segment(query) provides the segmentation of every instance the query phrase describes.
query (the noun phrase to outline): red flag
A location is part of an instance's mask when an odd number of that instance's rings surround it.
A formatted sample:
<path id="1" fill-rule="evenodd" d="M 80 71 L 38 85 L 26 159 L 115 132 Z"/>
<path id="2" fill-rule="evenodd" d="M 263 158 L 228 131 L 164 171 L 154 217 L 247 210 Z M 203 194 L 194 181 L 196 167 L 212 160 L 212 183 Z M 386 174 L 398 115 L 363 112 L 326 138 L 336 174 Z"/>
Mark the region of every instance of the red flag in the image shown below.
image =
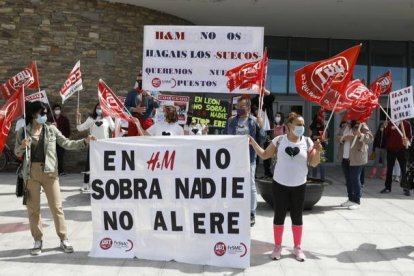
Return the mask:
<path id="1" fill-rule="evenodd" d="M 265 50 L 263 57 L 259 60 L 252 62 L 245 63 L 241 65 L 231 69 L 226 72 L 226 75 L 229 79 L 227 83 L 227 86 L 230 92 L 237 88 L 242 89 L 258 89 L 255 87 L 261 87 L 264 89 L 263 81 L 265 78 L 268 60 L 267 55 L 267 51 Z M 257 92 L 260 93 L 260 91 Z"/>
<path id="2" fill-rule="evenodd" d="M 40 86 L 37 69 L 35 63 L 31 63 L 30 65 L 7 81 L 4 84 L 0 85 L 0 89 L 3 96 L 6 100 L 10 98 L 13 94 L 19 87 L 23 86 L 28 89 L 38 89 Z"/>
<path id="3" fill-rule="evenodd" d="M 130 121 L 132 117 L 124 111 L 124 106 L 121 102 L 118 97 L 101 78 L 98 83 L 98 94 L 100 105 L 102 109 L 103 116 L 108 116 L 122 119 Z"/>
<path id="4" fill-rule="evenodd" d="M 391 71 L 387 71 L 386 73 L 374 80 L 370 86 L 370 88 L 373 92 L 375 89 L 380 89 L 380 94 L 389 94 L 392 90 L 392 75 Z"/>
<path id="5" fill-rule="evenodd" d="M 352 103 L 349 107 L 347 113 L 343 116 L 343 120 L 358 120 L 362 122 L 366 122 L 374 111 L 377 106 L 379 106 L 378 99 L 381 90 L 377 89 L 373 91 L 364 86 L 360 80 L 353 80 L 347 88 L 347 91 L 350 91 L 349 94 L 354 96 L 348 100 Z"/>
<path id="6" fill-rule="evenodd" d="M 4 146 L 6 142 L 9 132 L 12 121 L 17 117 L 22 115 L 23 111 L 23 106 L 24 100 L 23 102 L 24 87 L 20 86 L 17 90 L 17 92 L 12 95 L 1 109 L 0 112 L 0 152 L 3 151 Z"/>
<path id="7" fill-rule="evenodd" d="M 332 110 L 338 97 L 345 92 L 345 89 L 351 79 L 356 61 L 360 51 L 361 45 L 357 45 L 331 58 L 310 64 L 296 71 L 295 72 L 295 80 L 297 93 L 308 100 L 319 104 L 328 110 Z"/>

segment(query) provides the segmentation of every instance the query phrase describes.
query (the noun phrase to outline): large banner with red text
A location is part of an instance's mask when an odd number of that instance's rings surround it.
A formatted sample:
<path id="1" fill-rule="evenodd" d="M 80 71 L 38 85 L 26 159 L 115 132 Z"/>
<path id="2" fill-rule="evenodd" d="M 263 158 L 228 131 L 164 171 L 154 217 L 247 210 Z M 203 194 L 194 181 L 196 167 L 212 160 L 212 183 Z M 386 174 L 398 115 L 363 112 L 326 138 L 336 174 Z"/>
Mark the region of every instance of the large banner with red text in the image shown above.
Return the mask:
<path id="1" fill-rule="evenodd" d="M 248 140 L 246 136 L 221 136 L 141 137 L 126 137 L 101 140 L 92 142 L 90 148 L 91 167 L 90 171 L 92 191 L 91 199 L 93 228 L 93 245 L 89 255 L 93 257 L 124 258 L 138 258 L 165 261 L 173 260 L 186 263 L 238 268 L 246 268 L 250 266 L 250 193 Z"/>
<path id="2" fill-rule="evenodd" d="M 263 52 L 264 27 L 228 27 L 206 26 L 154 26 L 146 25 L 144 29 L 143 62 L 143 89 L 150 90 L 181 92 L 196 92 L 229 93 L 227 85 L 228 79 L 225 75 L 228 70 L 246 63 L 256 61 L 262 58 Z M 231 93 L 258 94 L 257 90 L 251 89 L 237 89 Z"/>

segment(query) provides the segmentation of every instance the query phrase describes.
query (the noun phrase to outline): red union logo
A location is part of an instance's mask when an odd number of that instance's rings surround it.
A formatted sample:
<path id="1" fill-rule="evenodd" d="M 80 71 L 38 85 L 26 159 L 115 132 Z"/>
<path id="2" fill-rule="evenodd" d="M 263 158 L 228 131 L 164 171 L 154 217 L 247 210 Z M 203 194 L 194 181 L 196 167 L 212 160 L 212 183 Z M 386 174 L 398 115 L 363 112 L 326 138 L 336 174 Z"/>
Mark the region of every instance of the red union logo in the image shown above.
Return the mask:
<path id="1" fill-rule="evenodd" d="M 348 61 L 345 57 L 339 56 L 328 61 L 322 62 L 313 70 L 311 77 L 312 84 L 320 91 L 323 91 L 326 84 L 331 77 L 335 78 L 333 82 L 340 82 L 347 76 L 349 69 Z"/>
<path id="2" fill-rule="evenodd" d="M 158 78 L 154 78 L 152 81 L 152 83 L 153 87 L 157 88 L 160 87 L 161 83 L 161 80 Z"/>
<path id="3" fill-rule="evenodd" d="M 111 238 L 107 237 L 101 240 L 100 245 L 101 249 L 106 250 L 110 249 L 112 246 L 113 242 Z"/>
<path id="4" fill-rule="evenodd" d="M 214 253 L 218 256 L 223 256 L 226 252 L 226 246 L 223 242 L 219 242 L 215 244 L 214 249 Z"/>

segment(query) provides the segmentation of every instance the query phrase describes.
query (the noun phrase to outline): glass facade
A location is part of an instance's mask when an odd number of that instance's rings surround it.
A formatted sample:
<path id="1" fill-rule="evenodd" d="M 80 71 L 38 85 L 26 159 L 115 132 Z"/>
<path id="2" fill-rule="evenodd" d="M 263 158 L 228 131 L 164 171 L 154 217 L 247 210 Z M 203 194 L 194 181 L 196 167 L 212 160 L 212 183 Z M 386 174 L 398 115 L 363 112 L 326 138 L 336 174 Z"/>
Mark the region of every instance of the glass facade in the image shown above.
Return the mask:
<path id="1" fill-rule="evenodd" d="M 265 47 L 267 47 L 269 55 L 269 62 L 266 86 L 272 93 L 290 95 L 296 95 L 296 91 L 294 79 L 294 72 L 305 65 L 312 62 L 329 58 L 355 45 L 362 43 L 361 51 L 356 65 L 354 71 L 354 77 L 363 80 L 368 84 L 387 71 L 391 70 L 393 77 L 393 91 L 402 88 L 414 83 L 414 42 L 380 41 L 349 40 L 341 39 L 291 38 L 293 37 L 265 37 Z"/>

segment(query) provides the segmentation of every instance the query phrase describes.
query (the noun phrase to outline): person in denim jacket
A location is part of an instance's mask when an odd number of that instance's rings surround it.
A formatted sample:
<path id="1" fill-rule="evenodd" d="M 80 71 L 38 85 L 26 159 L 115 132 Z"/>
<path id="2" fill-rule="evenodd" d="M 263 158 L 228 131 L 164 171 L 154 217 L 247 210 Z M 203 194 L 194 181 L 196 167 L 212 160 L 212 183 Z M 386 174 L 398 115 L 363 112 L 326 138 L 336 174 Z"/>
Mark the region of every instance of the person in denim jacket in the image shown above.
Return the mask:
<path id="1" fill-rule="evenodd" d="M 224 134 L 233 135 L 249 135 L 256 138 L 255 139 L 260 145 L 262 137 L 264 137 L 264 133 L 262 129 L 262 122 L 261 118 L 257 119 L 251 115 L 251 100 L 247 97 L 240 97 L 237 102 L 237 115 L 229 119 L 224 130 Z M 256 194 L 255 174 L 256 166 L 256 153 L 251 145 L 249 146 L 250 168 L 251 199 L 251 226 L 255 225 L 255 219 L 257 203 Z"/>

